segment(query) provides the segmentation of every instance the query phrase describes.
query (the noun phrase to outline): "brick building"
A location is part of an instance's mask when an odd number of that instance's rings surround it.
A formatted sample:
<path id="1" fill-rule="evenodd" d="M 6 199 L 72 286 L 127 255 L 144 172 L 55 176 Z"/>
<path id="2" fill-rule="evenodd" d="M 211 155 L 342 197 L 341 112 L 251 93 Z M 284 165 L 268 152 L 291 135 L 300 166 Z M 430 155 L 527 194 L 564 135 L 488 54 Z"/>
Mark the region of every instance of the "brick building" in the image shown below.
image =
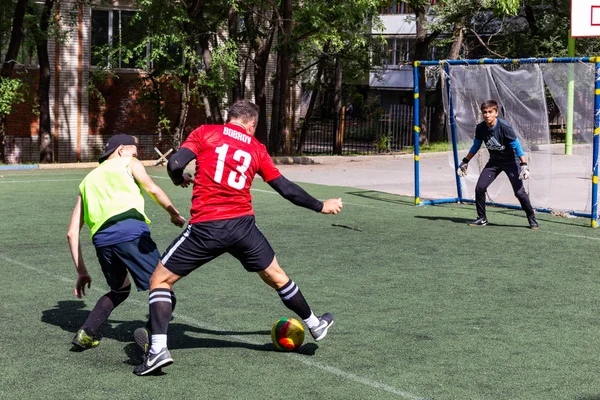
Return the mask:
<path id="1" fill-rule="evenodd" d="M 158 116 L 157 107 L 141 99 L 142 71 L 133 67 L 133 63 L 121 59 L 113 66 L 116 76 L 105 79 L 90 86 L 90 80 L 99 61 L 92 51 L 92 47 L 105 45 L 116 37 L 123 39 L 127 33 L 124 29 L 135 12 L 134 0 L 94 0 L 90 3 L 76 0 L 62 0 L 55 11 L 60 18 L 59 29 L 68 33 L 68 39 L 60 41 L 51 39 L 48 46 L 51 70 L 50 99 L 51 129 L 55 162 L 83 162 L 96 160 L 109 136 L 118 133 L 135 134 L 140 140 L 139 154 L 141 158 L 153 159 L 157 157 L 153 149 L 156 145 L 164 152 L 168 147 L 168 137 L 162 140 L 157 133 Z M 16 105 L 7 120 L 6 155 L 8 163 L 22 163 L 37 162 L 39 158 L 38 117 L 32 109 L 37 95 L 39 70 L 35 54 L 24 54 L 20 57 L 22 65 L 17 68 L 19 77 L 27 81 L 30 89 L 30 101 Z M 164 89 L 161 94 L 167 117 L 171 120 L 171 127 L 175 124 L 179 107 L 180 94 L 172 89 Z M 203 123 L 205 114 L 202 107 L 191 105 L 188 115 L 185 134 Z M 253 101 L 253 76 L 249 73 L 246 79 L 245 97 Z M 268 79 L 268 104 L 267 117 L 270 122 L 270 115 L 272 88 Z M 269 69 L 271 73 L 275 71 L 275 55 L 271 54 Z"/>

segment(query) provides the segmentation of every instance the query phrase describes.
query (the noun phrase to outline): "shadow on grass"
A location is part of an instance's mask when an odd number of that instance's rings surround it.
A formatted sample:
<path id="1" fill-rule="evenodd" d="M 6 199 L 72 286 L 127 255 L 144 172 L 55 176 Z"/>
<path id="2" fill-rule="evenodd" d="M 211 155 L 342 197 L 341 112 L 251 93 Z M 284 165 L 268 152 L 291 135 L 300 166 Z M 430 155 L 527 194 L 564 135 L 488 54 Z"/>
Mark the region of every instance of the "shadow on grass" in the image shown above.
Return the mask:
<path id="1" fill-rule="evenodd" d="M 171 322 L 169 326 L 169 349 L 204 348 L 244 348 L 259 351 L 277 351 L 270 339 L 270 330 L 242 331 L 218 330 L 197 327 L 182 323 Z M 57 326 L 66 331 L 74 333 L 81 327 L 91 311 L 86 310 L 84 301 L 67 300 L 69 301 L 59 301 L 55 307 L 42 312 L 41 322 Z M 102 326 L 99 337 L 108 338 L 122 342 L 133 342 L 133 330 L 146 325 L 146 321 L 137 320 L 127 321 L 110 319 Z M 135 343 L 129 343 L 124 349 L 134 366 L 141 362 L 142 352 Z M 297 352 L 304 355 L 314 355 L 318 346 L 312 343 L 302 346 Z M 250 335 L 262 336 L 267 342 L 263 344 L 252 343 L 245 340 L 241 337 Z M 223 339 L 206 337 L 197 337 L 197 335 L 229 336 L 227 340 Z M 255 341 L 261 341 L 260 337 Z"/>
<path id="2" fill-rule="evenodd" d="M 414 206 L 414 200 L 411 199 L 404 196 L 396 195 L 377 191 L 367 190 L 359 191 L 347 192 L 348 196 L 349 195 L 355 196 L 371 200 L 374 200 L 389 203 L 411 206 Z"/>
<path id="3" fill-rule="evenodd" d="M 439 220 L 448 221 L 461 224 L 468 224 L 468 222 L 475 220 L 472 218 L 449 217 L 439 216 L 424 216 L 418 215 L 414 218 L 425 219 L 435 221 Z M 475 229 L 486 229 L 487 227 L 502 228 L 523 228 L 530 229 L 525 220 L 525 223 L 521 225 L 505 224 L 497 224 L 488 222 L 488 225 L 483 227 L 472 227 Z"/>
<path id="4" fill-rule="evenodd" d="M 576 397 L 576 400 L 600 400 L 600 394 L 598 395 L 588 395 L 580 396 Z"/>
<path id="5" fill-rule="evenodd" d="M 416 215 L 415 218 L 436 221 L 440 220 L 453 222 L 455 223 L 466 224 L 470 221 L 473 221 L 473 218 L 448 217 L 440 216 L 426 216 Z"/>

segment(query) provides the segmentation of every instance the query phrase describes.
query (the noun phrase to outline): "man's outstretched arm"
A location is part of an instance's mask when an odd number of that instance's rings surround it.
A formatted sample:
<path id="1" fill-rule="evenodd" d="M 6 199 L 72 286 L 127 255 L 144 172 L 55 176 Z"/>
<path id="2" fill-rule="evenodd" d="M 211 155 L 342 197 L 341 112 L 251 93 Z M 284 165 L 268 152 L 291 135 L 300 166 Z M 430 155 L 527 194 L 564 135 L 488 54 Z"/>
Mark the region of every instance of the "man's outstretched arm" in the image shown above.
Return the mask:
<path id="1" fill-rule="evenodd" d="M 267 182 L 272 188 L 289 201 L 296 205 L 326 214 L 338 214 L 343 206 L 341 198 L 335 199 L 329 199 L 323 202 L 313 197 L 300 187 L 283 176 L 278 176 L 280 177 Z"/>
<path id="2" fill-rule="evenodd" d="M 153 200 L 157 204 L 170 214 L 171 221 L 175 226 L 182 227 L 185 223 L 185 219 L 174 206 L 164 191 L 157 185 L 153 181 L 146 171 L 142 163 L 136 159 L 132 159 L 131 166 L 131 171 L 134 178 L 148 194 Z"/>

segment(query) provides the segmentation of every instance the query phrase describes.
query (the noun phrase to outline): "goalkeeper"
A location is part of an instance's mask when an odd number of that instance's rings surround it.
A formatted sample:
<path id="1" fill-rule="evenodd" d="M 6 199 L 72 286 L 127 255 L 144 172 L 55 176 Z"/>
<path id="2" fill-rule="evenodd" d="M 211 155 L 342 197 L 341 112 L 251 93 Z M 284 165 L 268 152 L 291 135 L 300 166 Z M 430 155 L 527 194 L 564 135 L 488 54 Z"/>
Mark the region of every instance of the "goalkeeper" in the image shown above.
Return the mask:
<path id="1" fill-rule="evenodd" d="M 527 216 L 530 228 L 534 230 L 540 229 L 528 195 L 526 192 L 522 181 L 528 179 L 530 174 L 526 158 L 519 141 L 513 129 L 508 122 L 498 118 L 498 103 L 493 100 L 486 100 L 480 107 L 484 121 L 476 125 L 475 137 L 472 147 L 460 164 L 456 174 L 462 177 L 467 175 L 468 164 L 484 142 L 490 156 L 489 161 L 481 172 L 475 190 L 476 197 L 477 219 L 469 223 L 470 226 L 484 226 L 488 224 L 486 213 L 486 190 L 501 172 L 505 172 L 509 179 L 515 194 Z"/>

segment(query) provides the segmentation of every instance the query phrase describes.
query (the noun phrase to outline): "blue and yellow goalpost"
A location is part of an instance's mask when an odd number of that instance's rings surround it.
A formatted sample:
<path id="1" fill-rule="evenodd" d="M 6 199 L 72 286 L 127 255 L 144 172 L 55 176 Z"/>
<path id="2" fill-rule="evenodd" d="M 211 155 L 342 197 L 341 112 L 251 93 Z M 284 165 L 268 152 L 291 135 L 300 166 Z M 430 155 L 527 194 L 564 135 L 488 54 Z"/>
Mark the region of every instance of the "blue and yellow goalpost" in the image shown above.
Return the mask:
<path id="1" fill-rule="evenodd" d="M 420 196 L 419 163 L 419 135 L 421 130 L 420 126 L 419 91 L 419 67 L 441 65 L 444 69 L 446 78 L 446 92 L 448 99 L 449 124 L 451 132 L 454 165 L 455 172 L 459 165 L 456 126 L 450 84 L 450 66 L 455 65 L 504 64 L 565 63 L 595 63 L 594 106 L 594 125 L 592 167 L 593 173 L 592 177 L 591 214 L 576 212 L 570 213 L 575 216 L 590 218 L 592 227 L 598 227 L 598 177 L 599 173 L 598 160 L 600 141 L 600 57 L 585 57 L 579 58 L 565 57 L 563 58 L 541 58 L 507 59 L 452 60 L 418 61 L 413 62 L 414 94 L 414 165 L 415 187 L 415 204 L 420 206 L 428 205 L 465 202 L 474 203 L 474 200 L 463 198 L 460 177 L 455 173 L 457 192 L 457 197 L 431 200 L 422 200 Z M 521 210 L 521 206 L 500 203 L 488 202 L 488 205 Z M 545 208 L 535 208 L 539 212 L 551 213 L 553 209 Z"/>

